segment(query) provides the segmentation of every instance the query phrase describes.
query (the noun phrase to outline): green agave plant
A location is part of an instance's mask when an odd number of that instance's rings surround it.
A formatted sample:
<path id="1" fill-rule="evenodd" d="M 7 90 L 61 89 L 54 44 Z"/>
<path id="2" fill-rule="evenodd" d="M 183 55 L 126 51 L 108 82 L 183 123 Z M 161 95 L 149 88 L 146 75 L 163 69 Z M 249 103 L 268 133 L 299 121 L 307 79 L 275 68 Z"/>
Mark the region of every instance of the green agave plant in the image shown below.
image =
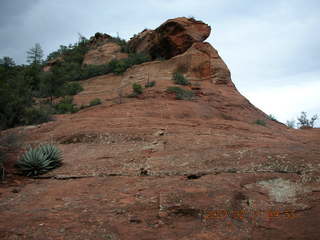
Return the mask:
<path id="1" fill-rule="evenodd" d="M 43 174 L 49 171 L 62 165 L 62 153 L 58 148 L 51 144 L 45 144 L 33 149 L 32 148 L 25 153 L 23 155 L 20 160 L 17 161 L 16 166 L 21 172 L 23 175 L 30 176 L 35 176 Z"/>

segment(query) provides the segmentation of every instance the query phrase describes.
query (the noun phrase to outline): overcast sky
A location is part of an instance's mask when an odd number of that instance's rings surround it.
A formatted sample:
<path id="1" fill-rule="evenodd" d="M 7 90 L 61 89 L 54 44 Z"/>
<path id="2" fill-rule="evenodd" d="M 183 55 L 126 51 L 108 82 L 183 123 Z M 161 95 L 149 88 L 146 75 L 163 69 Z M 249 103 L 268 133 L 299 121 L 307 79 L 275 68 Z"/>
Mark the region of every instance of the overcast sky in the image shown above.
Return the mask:
<path id="1" fill-rule="evenodd" d="M 102 32 L 127 39 L 146 28 L 154 29 L 167 19 L 182 16 L 192 16 L 205 22 L 212 26 L 212 33 L 208 40 L 219 52 L 231 71 L 233 80 L 239 91 L 258 107 L 268 114 L 272 114 L 280 121 L 295 119 L 303 110 L 312 115 L 320 112 L 320 0 L 271 0 L 265 1 L 243 0 L 129 0 L 116 1 L 101 0 L 0 0 L 0 57 L 11 56 L 18 64 L 25 63 L 26 57 L 26 51 L 36 43 L 40 43 L 45 53 L 50 53 L 61 45 L 66 45 L 77 41 L 79 33 L 89 38 L 97 32 Z"/>

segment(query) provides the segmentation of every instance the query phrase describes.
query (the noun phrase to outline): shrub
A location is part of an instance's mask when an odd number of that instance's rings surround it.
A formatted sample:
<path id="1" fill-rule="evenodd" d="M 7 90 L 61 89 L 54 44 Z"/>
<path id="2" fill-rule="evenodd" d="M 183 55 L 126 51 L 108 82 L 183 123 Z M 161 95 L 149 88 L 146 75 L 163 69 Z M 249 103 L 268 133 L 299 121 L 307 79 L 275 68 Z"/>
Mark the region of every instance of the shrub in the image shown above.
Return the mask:
<path id="1" fill-rule="evenodd" d="M 64 85 L 64 95 L 75 95 L 84 90 L 82 86 L 79 83 L 75 82 L 69 82 Z"/>
<path id="2" fill-rule="evenodd" d="M 182 85 L 190 85 L 190 81 L 189 83 L 188 79 L 185 78 L 184 75 L 179 72 L 175 72 L 173 75 L 172 80 L 173 80 L 175 84 Z"/>
<path id="3" fill-rule="evenodd" d="M 183 89 L 179 87 L 169 87 L 168 89 L 167 87 L 167 92 L 171 93 L 175 93 L 177 101 L 178 100 L 192 100 L 192 99 L 194 96 L 193 92 L 188 90 Z"/>
<path id="4" fill-rule="evenodd" d="M 81 73 L 80 79 L 87 79 L 93 77 L 110 73 L 110 68 L 109 64 L 105 64 L 101 65 L 86 65 L 82 68 Z"/>
<path id="5" fill-rule="evenodd" d="M 73 97 L 67 96 L 63 98 L 58 104 L 54 105 L 56 115 L 57 114 L 74 113 L 80 110 L 78 108 L 73 102 Z"/>
<path id="6" fill-rule="evenodd" d="M 16 166 L 23 175 L 30 176 L 36 176 L 47 172 L 62 165 L 62 153 L 58 148 L 53 145 L 49 144 L 45 144 L 33 149 L 31 148 L 25 153 L 23 155 L 17 162 L 15 166 Z"/>
<path id="7" fill-rule="evenodd" d="M 101 100 L 98 98 L 94 98 L 96 99 L 91 100 L 89 104 L 89 106 L 93 106 L 101 104 Z"/>
<path id="8" fill-rule="evenodd" d="M 257 119 L 254 123 L 258 125 L 265 126 L 266 126 L 266 122 L 264 120 L 258 119 Z"/>
<path id="9" fill-rule="evenodd" d="M 294 120 L 288 120 L 287 119 L 286 124 L 289 128 L 295 128 L 296 123 L 295 122 Z"/>
<path id="10" fill-rule="evenodd" d="M 39 105 L 41 106 L 36 106 L 30 107 L 25 109 L 24 115 L 22 121 L 23 124 L 28 125 L 32 125 L 39 124 L 53 120 L 52 113 L 53 115 L 54 111 L 51 106 L 47 105 Z"/>
<path id="11" fill-rule="evenodd" d="M 152 82 L 148 82 L 145 84 L 145 88 L 153 87 L 157 84 L 156 83 L 155 81 L 150 81 Z"/>
<path id="12" fill-rule="evenodd" d="M 16 152 L 20 147 L 22 143 L 22 136 L 15 133 L 11 133 L 7 134 L 0 136 L 0 179 L 4 180 L 5 176 L 5 170 L 4 163 L 9 152 Z"/>
<path id="13" fill-rule="evenodd" d="M 297 118 L 298 122 L 298 124 L 300 127 L 301 128 L 308 127 L 313 128 L 314 126 L 315 121 L 319 118 L 317 117 L 319 116 L 315 115 L 309 120 L 307 117 L 307 116 L 306 112 L 301 112 L 301 113 L 300 117 Z"/>
<path id="14" fill-rule="evenodd" d="M 141 85 L 137 83 L 134 83 L 132 84 L 133 94 L 138 95 L 139 95 L 143 93 L 143 87 Z"/>
<path id="15" fill-rule="evenodd" d="M 276 117 L 271 114 L 270 113 L 267 117 L 268 119 L 273 121 L 277 121 L 277 119 L 275 118 Z"/>
<path id="16" fill-rule="evenodd" d="M 129 54 L 129 57 L 125 59 L 121 59 L 119 60 L 115 59 L 111 61 L 108 65 L 109 65 L 109 72 L 111 72 L 119 75 L 124 73 L 127 69 L 134 65 L 142 64 L 142 63 L 150 61 L 150 57 L 147 55 L 140 53 L 131 53 L 133 54 Z"/>

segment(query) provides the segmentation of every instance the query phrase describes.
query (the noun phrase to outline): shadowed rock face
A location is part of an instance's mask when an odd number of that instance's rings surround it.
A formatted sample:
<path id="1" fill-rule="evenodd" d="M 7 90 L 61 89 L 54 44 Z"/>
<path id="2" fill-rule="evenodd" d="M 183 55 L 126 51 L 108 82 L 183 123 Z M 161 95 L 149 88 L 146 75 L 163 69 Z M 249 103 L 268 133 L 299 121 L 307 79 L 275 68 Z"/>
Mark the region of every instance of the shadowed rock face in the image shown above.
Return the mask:
<path id="1" fill-rule="evenodd" d="M 129 42 L 129 46 L 133 51 L 138 52 L 144 52 L 149 54 L 154 59 L 159 58 L 163 58 L 168 59 L 184 52 L 191 47 L 193 43 L 197 42 L 201 42 L 205 40 L 210 34 L 211 30 L 210 26 L 200 21 L 190 18 L 176 18 L 167 21 L 155 30 L 145 30 L 136 36 L 132 38 Z"/>

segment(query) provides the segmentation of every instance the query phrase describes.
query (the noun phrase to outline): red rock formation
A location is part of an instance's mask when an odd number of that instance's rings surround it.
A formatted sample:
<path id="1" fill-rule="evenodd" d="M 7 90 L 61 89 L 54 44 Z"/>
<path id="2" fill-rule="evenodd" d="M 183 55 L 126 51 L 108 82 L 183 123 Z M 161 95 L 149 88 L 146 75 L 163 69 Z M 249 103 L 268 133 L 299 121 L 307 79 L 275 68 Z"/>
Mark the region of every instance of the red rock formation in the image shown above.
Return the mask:
<path id="1" fill-rule="evenodd" d="M 113 37 L 109 35 L 104 33 L 97 32 L 96 34 L 89 39 L 89 44 L 88 44 L 91 48 L 95 48 L 99 46 L 100 46 L 108 41 Z"/>
<path id="2" fill-rule="evenodd" d="M 121 52 L 121 48 L 117 43 L 111 42 L 107 42 L 98 47 L 94 49 L 89 50 L 84 56 L 83 65 L 87 64 L 88 66 L 89 64 L 96 65 L 106 64 L 108 63 L 113 59 L 120 59 L 127 58 L 129 54 L 123 53 Z"/>
<path id="3" fill-rule="evenodd" d="M 186 18 L 182 17 L 168 20 L 155 30 L 145 30 L 136 36 L 132 38 L 129 42 L 129 46 L 133 51 L 149 53 L 153 59 L 160 57 L 168 59 L 184 52 L 191 47 L 193 43 L 197 42 L 201 42 L 205 40 L 210 34 L 211 30 L 210 26 L 200 21 L 198 21 L 192 18 Z"/>

